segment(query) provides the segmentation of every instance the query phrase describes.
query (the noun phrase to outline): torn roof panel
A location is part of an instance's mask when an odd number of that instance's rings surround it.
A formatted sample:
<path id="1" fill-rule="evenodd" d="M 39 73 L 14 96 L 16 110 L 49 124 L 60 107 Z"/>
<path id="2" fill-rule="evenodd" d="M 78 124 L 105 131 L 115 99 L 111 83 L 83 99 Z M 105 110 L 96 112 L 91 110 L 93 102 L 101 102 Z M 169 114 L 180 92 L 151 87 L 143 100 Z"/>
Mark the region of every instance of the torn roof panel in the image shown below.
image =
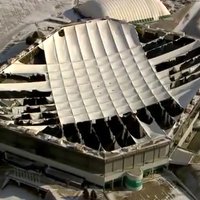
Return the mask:
<path id="1" fill-rule="evenodd" d="M 157 20 L 161 17 L 170 15 L 169 11 L 167 9 L 164 5 L 160 0 L 143 0 L 139 2 L 136 0 L 128 0 L 124 1 L 114 0 L 88 0 L 83 3 L 78 4 L 77 7 L 78 10 L 83 16 L 95 18 L 99 18 L 108 17 L 120 20 L 125 20 L 129 22 L 136 21 L 148 20 L 150 21 Z"/>

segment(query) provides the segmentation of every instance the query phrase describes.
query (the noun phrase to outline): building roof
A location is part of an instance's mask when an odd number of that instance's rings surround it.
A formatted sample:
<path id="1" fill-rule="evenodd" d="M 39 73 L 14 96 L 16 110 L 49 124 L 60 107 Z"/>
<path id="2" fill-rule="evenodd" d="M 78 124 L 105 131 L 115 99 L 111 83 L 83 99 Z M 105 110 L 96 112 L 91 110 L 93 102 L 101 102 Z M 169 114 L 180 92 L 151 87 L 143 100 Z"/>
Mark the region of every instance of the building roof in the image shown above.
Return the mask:
<path id="1" fill-rule="evenodd" d="M 120 0 L 87 0 L 77 6 L 78 10 L 83 16 L 95 18 L 109 17 L 120 20 L 125 20 L 129 22 L 132 21 L 150 20 L 149 21 L 157 20 L 161 17 L 170 15 L 169 11 L 167 9 L 160 0 L 143 0 L 139 1 L 135 0 L 128 0 L 124 1 Z"/>
<path id="2" fill-rule="evenodd" d="M 116 115 L 122 116 L 124 114 L 130 112 L 134 112 L 139 109 L 171 97 L 162 85 L 151 67 L 146 57 L 138 39 L 134 26 L 128 24 L 110 20 L 100 20 L 63 28 L 60 32 L 64 32 L 64 36 L 59 36 L 59 31 L 43 42 L 40 47 L 44 49 L 47 63 L 47 69 L 50 81 L 50 85 L 59 116 L 62 124 L 92 120 L 110 117 Z"/>
<path id="3" fill-rule="evenodd" d="M 194 39 L 163 32 L 164 35 L 145 42 L 138 35 L 133 25 L 128 23 L 114 20 L 93 20 L 85 23 L 73 24 L 61 29 L 49 37 L 36 48 L 32 55 L 36 55 L 35 51 L 40 53 L 39 60 L 34 60 L 35 65 L 30 63 L 15 62 L 2 71 L 4 76 L 27 76 L 29 83 L 0 83 L 0 98 L 29 98 L 28 100 L 24 99 L 22 105 L 18 107 L 12 106 L 12 111 L 15 119 L 22 115 L 15 123 L 24 126 L 61 124 L 68 139 L 79 142 L 82 138 L 85 144 L 93 142 L 101 143 L 106 150 L 107 145 L 117 139 L 117 143 L 121 147 L 158 138 L 165 138 L 165 130 L 171 128 L 175 121 L 174 117 L 180 114 L 191 100 L 199 88 L 199 58 L 198 54 L 199 42 Z M 36 108 L 26 108 L 27 104 L 33 106 L 41 106 Z M 72 139 L 73 134 L 77 134 L 76 140 Z M 53 107 L 49 114 L 47 107 Z M 47 132 L 53 131 L 48 127 Z M 46 59 L 41 59 L 42 54 Z M 35 115 L 33 110 L 38 110 Z"/>

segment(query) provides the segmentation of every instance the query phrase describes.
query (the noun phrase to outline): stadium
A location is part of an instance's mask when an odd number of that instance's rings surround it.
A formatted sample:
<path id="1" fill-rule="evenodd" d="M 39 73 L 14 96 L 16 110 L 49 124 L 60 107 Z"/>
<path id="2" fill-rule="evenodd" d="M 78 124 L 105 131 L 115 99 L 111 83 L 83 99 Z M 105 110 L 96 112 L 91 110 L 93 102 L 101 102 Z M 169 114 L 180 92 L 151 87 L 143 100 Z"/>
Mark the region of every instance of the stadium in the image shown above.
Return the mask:
<path id="1" fill-rule="evenodd" d="M 120 18 L 109 12 L 110 17 L 119 19 L 99 19 L 83 21 L 68 24 L 53 33 L 43 41 L 38 41 L 28 49 L 20 54 L 8 64 L 2 66 L 0 74 L 0 121 L 1 127 L 0 148 L 2 159 L 13 162 L 23 168 L 32 168 L 39 165 L 45 173 L 52 176 L 58 173 L 62 174 L 58 177 L 64 181 L 69 176 L 71 181 L 82 184 L 94 184 L 101 187 L 113 187 L 117 184 L 125 184 L 127 188 L 139 190 L 142 186 L 142 179 L 145 174 L 166 166 L 171 162 L 175 162 L 174 158 L 178 150 L 178 155 L 184 152 L 178 147 L 186 138 L 185 133 L 189 134 L 198 115 L 200 93 L 199 88 L 200 44 L 199 40 L 180 33 L 169 32 L 159 29 L 152 29 L 144 27 L 137 28 L 131 23 L 140 20 L 153 19 L 155 20 L 168 15 L 163 6 L 159 3 L 162 12 L 158 12 L 153 18 L 148 11 L 146 16 L 139 11 L 140 19 L 133 16 L 127 16 L 126 21 L 121 21 Z M 103 17 L 107 16 L 107 3 L 104 9 Z M 15 163 L 13 157 L 17 158 Z M 119 16 L 117 10 L 115 14 Z"/>

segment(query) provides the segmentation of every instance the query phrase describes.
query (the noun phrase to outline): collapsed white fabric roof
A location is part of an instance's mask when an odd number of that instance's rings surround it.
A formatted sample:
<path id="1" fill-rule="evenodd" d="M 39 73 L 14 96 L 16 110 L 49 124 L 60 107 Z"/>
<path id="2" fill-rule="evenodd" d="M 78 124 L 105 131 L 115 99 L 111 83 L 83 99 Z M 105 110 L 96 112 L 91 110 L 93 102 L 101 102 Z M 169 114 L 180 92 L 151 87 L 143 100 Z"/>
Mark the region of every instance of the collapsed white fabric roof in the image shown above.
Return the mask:
<path id="1" fill-rule="evenodd" d="M 157 77 L 149 63 L 139 42 L 134 26 L 129 24 L 111 20 L 100 20 L 76 25 L 63 28 L 64 36 L 59 36 L 60 32 L 57 32 L 42 43 L 45 53 L 47 65 L 47 69 L 54 99 L 58 114 L 62 124 L 92 120 L 118 115 L 122 115 L 128 112 L 134 112 L 138 109 L 155 103 L 165 99 L 170 98 L 170 96 Z"/>
<path id="2" fill-rule="evenodd" d="M 37 69 L 39 73 L 47 73 L 48 80 L 42 83 L 43 89 L 52 91 L 53 97 L 61 124 L 65 124 L 105 118 L 117 115 L 121 116 L 126 113 L 130 112 L 134 112 L 139 109 L 173 97 L 181 106 L 186 107 L 189 102 L 199 88 L 200 79 L 190 82 L 174 89 L 170 89 L 169 82 L 169 75 L 167 70 L 166 74 L 161 76 L 149 62 L 146 57 L 138 38 L 134 25 L 124 22 L 113 20 L 93 20 L 85 23 L 73 24 L 63 28 L 45 40 L 40 46 L 44 50 L 46 61 L 46 65 L 40 65 L 30 66 L 18 63 L 11 65 L 3 71 L 6 73 L 25 73 L 27 67 L 27 73 L 36 73 Z M 35 82 L 29 84 L 29 89 L 36 88 Z M 8 88 L 10 84 L 1 86 Z M 40 85 L 36 86 L 40 91 Z"/>
<path id="3" fill-rule="evenodd" d="M 141 1 L 135 0 L 88 0 L 83 3 L 80 3 L 77 7 L 80 13 L 85 16 L 88 17 L 96 18 L 109 17 L 116 19 L 129 21 L 152 20 L 157 20 L 161 17 L 170 15 L 169 11 L 167 9 L 160 0 L 139 0 Z"/>

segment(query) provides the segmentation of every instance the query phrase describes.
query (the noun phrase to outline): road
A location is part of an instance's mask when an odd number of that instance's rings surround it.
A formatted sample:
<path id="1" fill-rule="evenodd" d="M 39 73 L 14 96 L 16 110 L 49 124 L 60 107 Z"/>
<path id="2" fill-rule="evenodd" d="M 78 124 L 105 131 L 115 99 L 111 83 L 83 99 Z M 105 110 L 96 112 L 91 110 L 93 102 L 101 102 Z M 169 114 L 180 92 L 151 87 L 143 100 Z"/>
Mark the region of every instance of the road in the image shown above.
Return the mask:
<path id="1" fill-rule="evenodd" d="M 181 21 L 178 26 L 173 30 L 178 31 L 182 31 L 186 33 L 188 35 L 190 35 L 197 38 L 200 38 L 200 3 L 198 0 L 193 6 Z"/>

